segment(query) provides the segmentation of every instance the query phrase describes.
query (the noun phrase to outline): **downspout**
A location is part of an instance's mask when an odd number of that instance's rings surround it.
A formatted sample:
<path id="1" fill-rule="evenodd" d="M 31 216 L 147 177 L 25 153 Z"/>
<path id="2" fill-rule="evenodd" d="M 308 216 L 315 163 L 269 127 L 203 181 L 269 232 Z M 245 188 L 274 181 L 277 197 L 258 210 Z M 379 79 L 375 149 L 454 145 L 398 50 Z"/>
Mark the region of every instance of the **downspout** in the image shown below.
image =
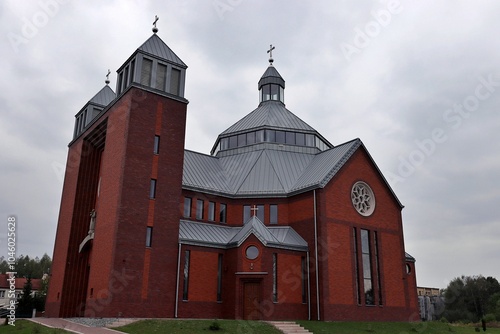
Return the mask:
<path id="1" fill-rule="evenodd" d="M 176 287 L 175 306 L 174 318 L 177 318 L 178 316 L 178 305 L 179 287 L 179 282 L 180 266 L 181 248 L 181 244 L 179 241 L 178 255 L 177 268 Z"/>
<path id="2" fill-rule="evenodd" d="M 310 263 L 309 250 L 307 253 L 307 272 L 308 276 L 307 276 L 308 294 L 308 320 L 311 320 L 311 298 L 310 291 L 311 293 L 310 286 Z"/>
<path id="3" fill-rule="evenodd" d="M 320 302 L 319 297 L 320 299 L 319 292 L 319 273 L 318 252 L 318 243 L 317 224 L 317 220 L 316 199 L 316 192 L 314 188 L 313 192 L 314 210 L 314 223 L 315 245 L 315 253 L 316 283 L 316 290 L 317 312 L 317 319 L 319 322 L 320 318 Z"/>

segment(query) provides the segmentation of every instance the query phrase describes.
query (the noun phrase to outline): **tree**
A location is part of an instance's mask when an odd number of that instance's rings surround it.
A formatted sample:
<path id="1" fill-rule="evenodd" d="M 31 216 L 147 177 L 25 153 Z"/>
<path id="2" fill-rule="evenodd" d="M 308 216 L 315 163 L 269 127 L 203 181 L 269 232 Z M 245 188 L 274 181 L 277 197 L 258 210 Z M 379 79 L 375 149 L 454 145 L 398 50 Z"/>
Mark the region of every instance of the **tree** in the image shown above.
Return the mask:
<path id="1" fill-rule="evenodd" d="M 22 316 L 31 316 L 31 313 L 34 307 L 34 300 L 32 294 L 32 286 L 31 279 L 32 278 L 28 277 L 25 284 L 24 283 L 23 292 L 18 304 L 18 311 L 21 317 Z"/>
<path id="2" fill-rule="evenodd" d="M 500 284 L 494 277 L 486 277 L 480 276 L 463 276 L 452 280 L 444 291 L 445 303 L 445 310 L 442 316 L 452 322 L 458 321 L 477 322 L 489 313 L 494 313 L 496 310 L 496 304 L 498 300 L 497 293 L 500 293 Z"/>
<path id="3" fill-rule="evenodd" d="M 52 263 L 51 259 L 46 253 L 40 258 L 36 257 L 32 259 L 28 256 L 20 255 L 16 260 L 14 267 L 15 269 L 13 270 L 17 272 L 16 277 L 28 277 L 40 279 L 44 276 L 42 275 L 49 273 L 50 268 Z M 0 257 L 0 272 L 3 273 L 10 272 L 12 271 L 4 257 Z"/>

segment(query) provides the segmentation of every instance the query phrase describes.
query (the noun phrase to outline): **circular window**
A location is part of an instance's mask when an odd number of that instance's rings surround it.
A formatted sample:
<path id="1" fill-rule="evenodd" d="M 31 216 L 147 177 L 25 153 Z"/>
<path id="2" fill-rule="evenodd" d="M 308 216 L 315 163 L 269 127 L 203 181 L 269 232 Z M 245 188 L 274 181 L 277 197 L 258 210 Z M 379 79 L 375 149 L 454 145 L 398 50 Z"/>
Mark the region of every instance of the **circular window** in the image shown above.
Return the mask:
<path id="1" fill-rule="evenodd" d="M 411 273 L 411 266 L 408 264 L 406 264 L 406 273 L 409 274 Z"/>
<path id="2" fill-rule="evenodd" d="M 374 210 L 375 206 L 375 198 L 372 190 L 366 183 L 362 182 L 358 182 L 353 185 L 351 193 L 351 197 L 354 208 L 363 216 L 368 216 L 372 214 Z"/>
<path id="3" fill-rule="evenodd" d="M 259 250 L 257 247 L 253 246 L 249 246 L 246 250 L 246 255 L 247 259 L 253 260 L 257 258 L 259 255 Z"/>

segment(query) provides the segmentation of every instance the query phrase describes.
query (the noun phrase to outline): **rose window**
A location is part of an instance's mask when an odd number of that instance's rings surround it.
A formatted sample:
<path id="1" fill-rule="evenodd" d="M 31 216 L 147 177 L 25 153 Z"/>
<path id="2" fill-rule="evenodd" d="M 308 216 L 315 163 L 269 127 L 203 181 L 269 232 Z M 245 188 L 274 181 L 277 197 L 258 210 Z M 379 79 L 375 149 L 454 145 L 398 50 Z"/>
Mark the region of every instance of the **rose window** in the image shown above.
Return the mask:
<path id="1" fill-rule="evenodd" d="M 357 182 L 353 187 L 351 193 L 351 197 L 354 208 L 363 216 L 368 216 L 372 214 L 374 210 L 375 206 L 375 198 L 372 190 L 366 183 L 362 182 Z"/>

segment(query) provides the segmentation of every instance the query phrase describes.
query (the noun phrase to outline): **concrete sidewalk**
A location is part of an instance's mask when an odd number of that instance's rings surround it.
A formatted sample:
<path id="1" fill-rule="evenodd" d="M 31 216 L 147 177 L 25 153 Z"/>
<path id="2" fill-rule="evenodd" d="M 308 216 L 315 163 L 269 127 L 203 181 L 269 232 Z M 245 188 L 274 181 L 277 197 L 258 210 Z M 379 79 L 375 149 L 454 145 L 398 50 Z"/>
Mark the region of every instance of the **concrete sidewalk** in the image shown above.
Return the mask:
<path id="1" fill-rule="evenodd" d="M 64 330 L 75 333 L 88 334 L 103 334 L 124 333 L 115 330 L 103 327 L 91 327 L 80 324 L 73 322 L 60 318 L 35 318 L 25 319 L 39 324 L 47 327 L 64 329 Z"/>

